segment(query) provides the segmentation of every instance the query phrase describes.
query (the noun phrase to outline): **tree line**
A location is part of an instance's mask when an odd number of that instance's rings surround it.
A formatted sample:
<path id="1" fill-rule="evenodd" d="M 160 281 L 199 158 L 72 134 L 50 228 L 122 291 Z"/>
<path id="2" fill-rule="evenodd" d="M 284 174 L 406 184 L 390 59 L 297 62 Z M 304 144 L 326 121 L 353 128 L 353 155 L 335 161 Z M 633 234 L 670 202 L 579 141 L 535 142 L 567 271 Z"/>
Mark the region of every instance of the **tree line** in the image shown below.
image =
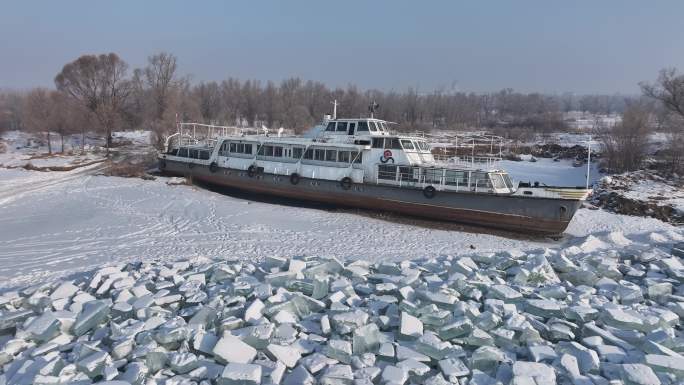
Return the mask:
<path id="1" fill-rule="evenodd" d="M 506 136 L 521 131 L 533 133 L 563 131 L 568 128 L 562 114 L 571 111 L 581 111 L 593 114 L 625 114 L 623 123 L 611 128 L 603 128 L 597 134 L 608 152 L 615 153 L 612 168 L 620 170 L 638 167 L 645 153 L 644 139 L 654 120 L 659 127 L 676 136 L 669 151 L 674 163 L 679 164 L 681 151 L 674 148 L 682 130 L 684 77 L 673 70 L 664 70 L 654 84 L 643 83 L 641 96 L 521 93 L 510 89 L 489 93 L 460 92 L 445 88 L 423 93 L 413 87 L 403 91 L 362 90 L 355 85 L 332 88 L 320 82 L 291 77 L 280 82 L 228 78 L 224 80 L 194 83 L 190 77 L 179 75 L 176 56 L 162 52 L 149 57 L 145 67 L 131 70 L 126 62 L 116 54 L 84 55 L 66 65 L 55 75 L 55 89 L 38 88 L 27 91 L 0 91 L 0 130 L 16 129 L 46 132 L 50 153 L 52 151 L 51 133 L 61 136 L 79 133 L 84 137 L 87 131 L 98 130 L 105 135 L 108 151 L 113 130 L 146 129 L 154 131 L 158 146 L 162 144 L 164 136 L 174 131 L 176 121 L 189 121 L 223 125 L 277 128 L 282 127 L 299 131 L 307 129 L 331 112 L 333 99 L 339 103 L 338 116 L 351 117 L 367 116 L 370 103 L 377 103 L 380 107 L 377 116 L 397 123 L 398 130 L 430 130 L 491 129 Z M 626 159 L 617 160 L 622 154 Z"/>
<path id="2" fill-rule="evenodd" d="M 176 56 L 163 52 L 149 57 L 146 66 L 129 71 L 129 65 L 116 54 L 84 55 L 65 65 L 55 78 L 55 90 L 40 88 L 24 92 L 0 91 L 0 129 L 29 129 L 52 132 L 61 135 L 98 128 L 108 139 L 113 129 L 152 129 L 160 140 L 173 129 L 177 120 L 229 125 L 276 128 L 282 127 L 301 131 L 318 122 L 332 110 L 331 101 L 338 100 L 338 115 L 350 117 L 367 116 L 370 102 L 380 104 L 379 117 L 398 123 L 399 129 L 411 130 L 516 127 L 537 131 L 551 131 L 564 130 L 563 112 L 578 110 L 599 114 L 621 113 L 625 107 L 625 97 L 617 95 L 546 95 L 538 93 L 523 93 L 508 89 L 492 93 L 460 92 L 444 89 L 423 93 L 413 87 L 403 91 L 360 90 L 356 85 L 331 88 L 320 82 L 293 78 L 278 82 L 229 78 L 221 81 L 193 83 L 189 77 L 179 75 Z"/>

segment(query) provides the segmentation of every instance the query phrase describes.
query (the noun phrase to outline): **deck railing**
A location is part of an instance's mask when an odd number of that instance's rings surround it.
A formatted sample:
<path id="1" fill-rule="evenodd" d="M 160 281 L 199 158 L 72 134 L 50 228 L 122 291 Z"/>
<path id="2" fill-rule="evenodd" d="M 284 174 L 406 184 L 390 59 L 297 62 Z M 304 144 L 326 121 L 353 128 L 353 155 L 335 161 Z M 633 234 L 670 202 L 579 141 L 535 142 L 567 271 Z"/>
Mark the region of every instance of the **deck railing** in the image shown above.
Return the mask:
<path id="1" fill-rule="evenodd" d="M 484 155 L 478 156 L 454 156 L 432 153 L 436 163 L 452 166 L 457 166 L 474 169 L 489 168 L 487 169 L 494 168 L 502 158 L 497 156 Z"/>
<path id="2" fill-rule="evenodd" d="M 436 190 L 465 191 L 478 191 L 493 192 L 493 187 L 491 181 L 487 172 L 474 170 L 462 169 L 437 168 L 413 166 L 377 165 L 375 179 L 375 183 L 393 185 L 401 187 L 409 187 L 424 188 L 428 186 L 433 186 Z"/>

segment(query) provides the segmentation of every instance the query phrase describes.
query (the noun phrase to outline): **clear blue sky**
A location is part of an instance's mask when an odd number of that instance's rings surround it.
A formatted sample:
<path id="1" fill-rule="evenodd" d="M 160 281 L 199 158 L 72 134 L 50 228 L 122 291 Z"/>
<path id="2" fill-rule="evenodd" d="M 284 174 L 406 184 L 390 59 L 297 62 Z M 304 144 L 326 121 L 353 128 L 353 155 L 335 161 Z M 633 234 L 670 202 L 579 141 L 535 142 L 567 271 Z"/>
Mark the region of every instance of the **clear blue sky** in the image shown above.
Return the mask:
<path id="1" fill-rule="evenodd" d="M 638 81 L 655 79 L 660 68 L 674 66 L 684 71 L 684 0 L 647 1 L 613 0 L 405 1 L 401 0 L 275 1 L 262 0 L 234 2 L 226 1 L 60 1 L 6 0 L 0 4 L 0 87 L 20 89 L 36 86 L 52 86 L 54 77 L 64 64 L 86 53 L 116 52 L 133 67 L 144 66 L 147 56 L 163 50 L 176 54 L 181 74 L 191 74 L 194 80 L 219 80 L 231 76 L 243 79 L 280 80 L 293 76 L 322 81 L 331 86 L 343 86 L 353 82 L 363 89 L 405 90 L 409 85 L 425 91 L 454 84 L 464 91 L 492 91 L 507 87 L 522 91 L 595 93 L 636 93 Z"/>

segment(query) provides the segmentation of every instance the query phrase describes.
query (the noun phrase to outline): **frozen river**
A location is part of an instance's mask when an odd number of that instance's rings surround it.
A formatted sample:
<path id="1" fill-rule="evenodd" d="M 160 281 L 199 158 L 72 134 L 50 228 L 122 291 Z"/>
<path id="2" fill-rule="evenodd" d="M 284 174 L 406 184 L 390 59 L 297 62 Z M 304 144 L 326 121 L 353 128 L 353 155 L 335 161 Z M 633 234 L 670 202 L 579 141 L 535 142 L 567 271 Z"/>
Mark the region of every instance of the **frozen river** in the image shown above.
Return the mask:
<path id="1" fill-rule="evenodd" d="M 615 215 L 601 211 L 580 209 L 563 239 L 532 238 L 506 233 L 494 233 L 458 225 L 417 220 L 379 213 L 298 207 L 229 196 L 192 186 L 169 186 L 165 177 L 152 181 L 92 175 L 89 169 L 66 172 L 42 172 L 0 169 L 0 287 L 9 287 L 86 270 L 105 263 L 145 259 L 176 259 L 196 256 L 254 258 L 270 255 L 288 256 L 301 255 L 331 255 L 350 259 L 385 260 L 468 253 L 474 250 L 496 252 L 515 249 L 526 250 L 544 247 L 560 247 L 580 240 L 589 234 L 600 235 L 619 230 L 626 235 L 644 236 L 655 231 L 667 233 L 668 238 L 681 236 L 681 231 L 657 220 Z"/>

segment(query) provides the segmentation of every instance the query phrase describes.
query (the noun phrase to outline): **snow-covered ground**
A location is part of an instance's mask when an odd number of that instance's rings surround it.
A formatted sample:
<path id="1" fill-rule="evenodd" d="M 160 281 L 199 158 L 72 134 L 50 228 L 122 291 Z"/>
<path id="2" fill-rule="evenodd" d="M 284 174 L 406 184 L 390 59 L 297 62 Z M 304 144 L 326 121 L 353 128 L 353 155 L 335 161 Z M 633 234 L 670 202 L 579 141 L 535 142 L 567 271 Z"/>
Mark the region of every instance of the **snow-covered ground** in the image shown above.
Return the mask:
<path id="1" fill-rule="evenodd" d="M 588 235 L 603 237 L 612 232 L 620 232 L 629 238 L 647 239 L 653 231 L 664 235 L 659 238 L 664 243 L 682 239 L 682 230 L 657 220 L 617 215 L 602 211 L 580 210 L 561 241 L 544 238 L 532 238 L 506 233 L 494 233 L 458 225 L 409 219 L 393 215 L 351 210 L 326 210 L 252 201 L 233 197 L 191 186 L 170 186 L 166 177 L 152 181 L 91 175 L 98 164 L 68 172 L 42 172 L 0 169 L 0 287 L 10 287 L 90 269 L 103 263 L 161 258 L 171 260 L 200 256 L 213 257 L 230 256 L 250 258 L 274 255 L 289 257 L 299 255 L 335 256 L 347 259 L 387 260 L 470 253 L 472 244 L 479 252 L 517 249 L 556 248 L 580 242 Z"/>
<path id="2" fill-rule="evenodd" d="M 682 180 L 677 176 L 665 178 L 650 170 L 637 171 L 608 176 L 601 179 L 597 184 L 597 190 L 595 196 L 596 203 L 621 213 L 654 216 L 670 222 L 679 223 L 684 222 L 684 186 Z"/>
<path id="3" fill-rule="evenodd" d="M 628 190 L 625 191 L 624 196 L 630 199 L 645 201 L 653 200 L 662 205 L 669 205 L 682 212 L 684 212 L 684 189 L 661 181 L 653 180 L 641 180 L 629 185 Z"/>
<path id="4" fill-rule="evenodd" d="M 51 167 L 70 167 L 88 164 L 104 160 L 103 152 L 104 138 L 97 135 L 87 134 L 85 140 L 85 153 L 81 151 L 82 136 L 78 134 L 64 136 L 64 152 L 62 153 L 61 138 L 55 134 L 51 135 L 53 155 L 48 156 L 48 149 L 45 134 L 40 135 L 19 131 L 7 131 L 0 136 L 0 168 L 33 167 L 39 169 L 43 169 Z M 151 142 L 151 131 L 126 131 L 124 132 L 112 132 L 113 142 L 129 143 L 134 146 L 141 147 L 148 146 Z"/>
<path id="5" fill-rule="evenodd" d="M 517 249 L 528 250 L 543 247 L 559 248 L 582 241 L 583 237 L 593 235 L 601 237 L 616 231 L 634 239 L 648 238 L 650 233 L 664 234 L 665 243 L 681 238 L 682 230 L 656 220 L 616 215 L 601 211 L 580 210 L 562 240 L 535 238 L 444 223 L 436 223 L 389 214 L 352 210 L 336 210 L 306 207 L 296 207 L 270 202 L 261 202 L 229 196 L 192 186 L 168 185 L 169 178 L 159 178 L 154 181 L 98 176 L 101 164 L 95 163 L 69 171 L 42 172 L 0 167 L 0 287 L 10 287 L 90 269 L 102 263 L 155 258 L 174 260 L 197 256 L 218 257 L 227 255 L 248 258 L 276 255 L 287 257 L 299 255 L 335 256 L 350 259 L 385 260 L 471 253 L 471 245 L 480 252 Z M 569 161 L 554 162 L 548 158 L 534 162 L 501 161 L 497 166 L 508 170 L 516 181 L 537 181 L 551 185 L 584 185 L 586 168 L 574 168 Z M 27 146 L 29 137 L 16 132 L 3 139 L 12 146 L 0 158 L 9 163 L 20 163 L 29 154 L 36 156 L 45 148 Z M 114 133 L 116 140 L 127 140 L 138 146 L 148 145 L 149 132 Z M 44 159 L 57 165 L 74 164 L 77 155 Z M 594 169 L 592 179 L 600 176 Z"/>

